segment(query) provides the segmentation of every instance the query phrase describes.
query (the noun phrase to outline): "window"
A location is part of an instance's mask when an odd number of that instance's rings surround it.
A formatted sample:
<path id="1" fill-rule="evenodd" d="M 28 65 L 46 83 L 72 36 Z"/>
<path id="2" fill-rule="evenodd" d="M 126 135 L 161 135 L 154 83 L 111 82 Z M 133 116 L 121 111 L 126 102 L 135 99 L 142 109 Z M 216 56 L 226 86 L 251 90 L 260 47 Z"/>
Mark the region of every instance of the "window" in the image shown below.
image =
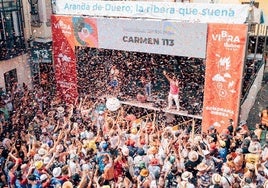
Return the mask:
<path id="1" fill-rule="evenodd" d="M 17 74 L 17 70 L 15 69 L 13 69 L 5 73 L 4 74 L 5 84 L 6 90 L 7 92 L 12 90 L 12 89 L 15 83 L 16 84 L 18 81 Z"/>
<path id="2" fill-rule="evenodd" d="M 44 23 L 48 26 L 50 26 L 50 17 L 52 13 L 51 6 L 51 2 L 47 0 L 48 1 L 34 0 L 28 0 L 29 3 L 31 8 L 30 15 L 31 13 L 31 25 L 35 27 L 41 27 L 42 23 Z"/>
<path id="3" fill-rule="evenodd" d="M 25 43 L 23 29 L 23 24 L 24 22 L 23 18 L 21 0 L 13 1 L 15 0 L 0 0 L 0 54 L 0 60 L 3 60 L 10 59 L 21 54 L 26 51 L 25 50 Z"/>
<path id="4" fill-rule="evenodd" d="M 28 1 L 30 5 L 31 11 L 30 9 L 31 19 L 31 25 L 35 27 L 40 27 L 41 25 L 40 17 L 39 15 L 39 11 L 38 0 L 28 0 Z"/>

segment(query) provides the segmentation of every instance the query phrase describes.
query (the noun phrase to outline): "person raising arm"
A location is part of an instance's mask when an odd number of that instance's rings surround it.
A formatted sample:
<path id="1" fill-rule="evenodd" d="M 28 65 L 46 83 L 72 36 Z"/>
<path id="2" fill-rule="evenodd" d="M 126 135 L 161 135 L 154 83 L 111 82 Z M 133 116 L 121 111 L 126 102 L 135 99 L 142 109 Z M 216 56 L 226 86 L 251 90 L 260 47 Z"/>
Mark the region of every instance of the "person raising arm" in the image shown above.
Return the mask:
<path id="1" fill-rule="evenodd" d="M 168 98 L 168 109 L 171 109 L 173 101 L 174 99 L 176 106 L 177 110 L 179 110 L 180 107 L 179 102 L 179 82 L 175 75 L 174 74 L 171 78 L 166 72 L 167 71 L 163 71 L 164 76 L 166 77 L 169 82 L 170 86 Z"/>

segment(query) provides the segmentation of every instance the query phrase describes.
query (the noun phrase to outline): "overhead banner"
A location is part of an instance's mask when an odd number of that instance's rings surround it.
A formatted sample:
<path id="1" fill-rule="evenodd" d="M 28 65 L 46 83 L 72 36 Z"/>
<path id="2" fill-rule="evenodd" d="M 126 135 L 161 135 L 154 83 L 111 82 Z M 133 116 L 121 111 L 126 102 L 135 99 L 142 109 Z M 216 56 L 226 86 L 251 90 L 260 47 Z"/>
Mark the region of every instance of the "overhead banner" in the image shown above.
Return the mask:
<path id="1" fill-rule="evenodd" d="M 248 4 L 240 5 L 242 4 L 217 4 L 191 3 L 169 2 L 156 2 L 134 1 L 99 1 L 77 0 L 55 0 L 52 4 L 54 14 L 63 15 L 82 15 L 93 16 L 118 17 L 141 18 L 151 18 L 164 19 L 175 20 L 183 22 L 200 23 L 233 23 L 242 24 L 247 20 L 249 8 Z"/>
<path id="2" fill-rule="evenodd" d="M 99 46 L 100 48 L 142 52 L 149 53 L 163 54 L 170 55 L 177 55 L 189 57 L 205 58 L 206 52 L 206 44 L 207 24 L 202 23 L 182 23 L 173 21 L 145 20 L 123 19 L 110 19 L 106 18 L 102 19 L 98 18 L 98 28 Z"/>
<path id="3" fill-rule="evenodd" d="M 202 131 L 206 131 L 212 125 L 221 130 L 225 128 L 229 125 L 229 119 L 233 119 L 235 123 L 237 123 L 239 115 L 240 98 L 241 94 L 241 88 L 243 69 L 244 64 L 246 43 L 248 27 L 247 25 L 221 24 L 208 24 L 208 38 L 205 79 L 205 83 L 202 122 Z"/>
<path id="4" fill-rule="evenodd" d="M 78 96 L 77 85 L 76 63 L 75 46 L 80 46 L 85 45 L 91 47 L 98 47 L 97 28 L 95 19 L 76 17 L 52 16 L 52 29 L 53 47 L 54 57 L 55 73 L 57 92 L 58 96 L 69 103 L 73 103 Z"/>
<path id="5" fill-rule="evenodd" d="M 188 23 L 180 23 L 172 21 L 140 20 L 121 19 L 101 18 L 94 18 L 78 16 L 74 16 L 52 15 L 52 31 L 55 72 L 58 94 L 66 101 L 72 102 L 78 95 L 77 86 L 76 59 L 75 50 L 75 46 L 83 46 L 96 48 L 111 49 L 130 51 L 171 55 L 177 55 L 189 57 L 205 58 L 206 50 L 206 44 L 207 24 L 196 23 L 192 24 Z"/>

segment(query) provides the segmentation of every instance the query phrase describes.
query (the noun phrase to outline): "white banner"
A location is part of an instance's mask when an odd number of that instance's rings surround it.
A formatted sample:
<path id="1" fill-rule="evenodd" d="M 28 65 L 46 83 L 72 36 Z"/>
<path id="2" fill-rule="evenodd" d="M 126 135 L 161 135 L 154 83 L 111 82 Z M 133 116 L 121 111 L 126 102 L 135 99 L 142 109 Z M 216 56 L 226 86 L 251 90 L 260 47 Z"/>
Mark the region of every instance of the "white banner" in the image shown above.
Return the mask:
<path id="1" fill-rule="evenodd" d="M 210 23 L 228 23 L 241 24 L 245 22 L 247 18 L 249 9 L 249 5 L 247 4 L 242 5 L 234 4 L 215 4 L 193 3 L 165 2 L 149 2 L 127 1 L 100 1 L 78 0 L 57 0 L 53 2 L 53 13 L 60 15 L 81 15 L 98 16 L 119 17 L 142 18 L 149 18 L 168 19 L 175 20 L 183 22 L 187 22 Z"/>
<path id="2" fill-rule="evenodd" d="M 172 21 L 147 20 L 127 19 L 118 19 L 98 18 L 97 24 L 98 28 L 99 48 L 133 51 L 151 53 L 174 55 L 184 56 L 188 57 L 205 58 L 206 52 L 206 46 L 207 24 L 201 23 L 184 23 Z"/>

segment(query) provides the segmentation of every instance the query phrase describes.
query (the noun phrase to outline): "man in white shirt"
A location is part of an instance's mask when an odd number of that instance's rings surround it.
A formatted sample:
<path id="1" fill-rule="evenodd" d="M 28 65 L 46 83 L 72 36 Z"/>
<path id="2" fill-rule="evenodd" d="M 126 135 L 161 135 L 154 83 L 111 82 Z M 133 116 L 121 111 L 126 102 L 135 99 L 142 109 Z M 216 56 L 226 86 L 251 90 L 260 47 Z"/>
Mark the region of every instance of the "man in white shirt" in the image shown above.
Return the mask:
<path id="1" fill-rule="evenodd" d="M 227 166 L 225 165 L 224 164 L 222 168 L 222 172 L 221 183 L 222 187 L 227 188 L 232 188 L 232 186 L 235 181 L 235 180 L 231 173 L 231 169 Z"/>

